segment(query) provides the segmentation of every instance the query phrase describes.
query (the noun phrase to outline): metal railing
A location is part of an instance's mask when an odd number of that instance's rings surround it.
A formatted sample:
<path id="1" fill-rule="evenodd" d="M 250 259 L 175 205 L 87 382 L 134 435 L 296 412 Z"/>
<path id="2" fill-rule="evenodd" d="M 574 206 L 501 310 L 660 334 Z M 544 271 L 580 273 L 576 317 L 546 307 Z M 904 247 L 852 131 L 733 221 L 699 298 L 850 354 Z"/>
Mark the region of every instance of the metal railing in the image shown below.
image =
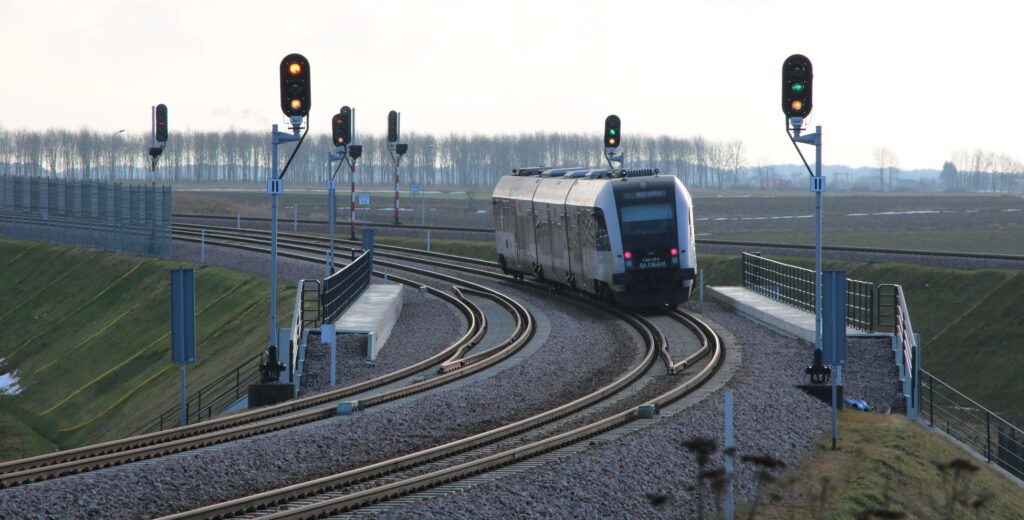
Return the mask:
<path id="1" fill-rule="evenodd" d="M 848 279 L 847 288 L 848 327 L 892 333 L 893 346 L 908 417 L 928 424 L 943 431 L 979 453 L 986 461 L 996 464 L 1018 478 L 1024 479 L 1024 432 L 921 368 L 920 357 L 920 336 L 914 332 L 906 299 L 902 287 L 896 284 L 878 284 L 877 291 L 872 283 Z M 814 271 L 762 258 L 758 253 L 743 253 L 742 260 L 744 288 L 809 312 L 814 312 Z M 851 323 L 850 313 L 857 314 Z"/>
<path id="2" fill-rule="evenodd" d="M 362 294 L 369 285 L 372 268 L 372 261 L 373 255 L 371 250 L 366 250 L 357 258 L 341 269 L 324 280 L 323 289 L 321 293 L 321 305 L 324 323 L 333 323 Z"/>
<path id="3" fill-rule="evenodd" d="M 1024 479 L 1024 432 L 929 373 L 922 370 L 923 379 L 921 389 L 921 420 L 953 437 L 978 452 L 987 461 L 998 465 L 1019 479 Z"/>
<path id="4" fill-rule="evenodd" d="M 305 279 L 300 281 L 298 290 L 301 300 L 299 307 L 301 320 L 299 323 L 302 328 L 310 329 L 318 327 L 322 324 L 321 291 L 322 285 L 319 279 Z"/>
<path id="5" fill-rule="evenodd" d="M 761 257 L 759 253 L 745 253 L 741 257 L 743 282 L 744 288 L 772 299 L 810 313 L 815 312 L 815 274 L 813 270 L 795 266 Z M 866 331 L 874 331 L 875 294 L 874 283 L 851 279 L 846 280 L 846 314 L 847 326 Z"/>
<path id="6" fill-rule="evenodd" d="M 186 401 L 188 425 L 218 415 L 247 394 L 249 385 L 259 381 L 260 375 L 259 367 L 262 352 L 247 360 L 228 373 L 191 394 Z M 181 408 L 179 404 L 169 408 L 157 417 L 133 431 L 129 436 L 143 434 L 179 426 L 181 422 Z"/>
<path id="7" fill-rule="evenodd" d="M 884 322 L 893 336 L 893 346 L 899 379 L 902 385 L 902 393 L 906 401 L 907 416 L 918 420 L 920 411 L 920 336 L 914 333 L 910 318 L 909 309 L 901 286 L 894 284 L 883 284 L 878 287 L 879 322 Z M 884 308 L 889 312 L 881 312 Z"/>
<path id="8" fill-rule="evenodd" d="M 303 344 L 303 334 L 304 330 L 315 328 L 321 324 L 321 284 L 319 280 L 313 279 L 301 279 L 298 283 L 295 304 L 293 309 L 291 333 L 287 352 L 291 361 L 289 367 L 289 381 L 296 383 L 296 373 L 302 374 L 299 366 L 301 349 Z"/>

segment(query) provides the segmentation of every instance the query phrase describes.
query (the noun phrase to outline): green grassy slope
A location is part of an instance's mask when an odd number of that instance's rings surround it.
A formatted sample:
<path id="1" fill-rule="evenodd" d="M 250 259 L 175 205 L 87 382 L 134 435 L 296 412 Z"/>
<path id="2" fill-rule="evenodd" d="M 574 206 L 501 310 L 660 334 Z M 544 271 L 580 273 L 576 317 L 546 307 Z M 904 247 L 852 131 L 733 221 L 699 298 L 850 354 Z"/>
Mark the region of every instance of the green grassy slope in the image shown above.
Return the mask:
<path id="1" fill-rule="evenodd" d="M 755 519 L 806 519 L 855 520 L 863 518 L 947 519 L 974 518 L 997 519 L 1024 519 L 1024 491 L 991 467 L 939 435 L 930 433 L 902 416 L 846 410 L 840 413 L 838 450 L 831 450 L 831 435 L 828 431 L 819 439 L 815 450 L 807 456 L 798 468 L 791 468 L 786 477 L 779 480 L 776 491 L 787 498 L 779 503 L 758 507 Z M 746 504 L 738 508 L 737 518 L 746 518 L 751 506 Z M 963 464 L 949 468 L 953 461 Z"/>
<path id="2" fill-rule="evenodd" d="M 178 367 L 170 362 L 169 271 L 182 263 L 37 243 L 0 240 L 0 327 L 5 331 L 0 347 L 0 373 L 15 371 L 23 390 L 20 395 L 0 397 L 0 422 L 22 437 L 0 457 L 23 456 L 49 445 L 65 448 L 123 436 L 177 402 L 180 382 Z M 266 281 L 257 277 L 207 266 L 190 266 L 196 269 L 197 362 L 188 367 L 188 387 L 194 391 L 262 350 L 265 345 Z M 292 306 L 282 305 L 282 320 L 286 320 Z M 294 291 L 280 292 L 283 301 L 288 301 Z"/>

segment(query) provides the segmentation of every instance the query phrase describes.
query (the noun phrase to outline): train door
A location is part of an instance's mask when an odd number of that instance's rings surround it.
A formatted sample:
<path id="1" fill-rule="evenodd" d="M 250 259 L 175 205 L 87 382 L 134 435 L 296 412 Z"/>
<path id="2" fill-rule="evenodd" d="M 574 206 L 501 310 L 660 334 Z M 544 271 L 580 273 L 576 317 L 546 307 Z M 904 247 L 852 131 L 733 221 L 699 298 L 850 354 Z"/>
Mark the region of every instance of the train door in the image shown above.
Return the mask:
<path id="1" fill-rule="evenodd" d="M 588 239 L 591 235 L 586 225 L 590 218 L 588 209 L 574 206 L 567 206 L 565 212 L 567 224 L 567 244 L 569 264 L 568 268 L 574 285 L 579 288 L 587 290 L 592 290 L 590 279 L 585 275 L 583 251 L 589 250 Z"/>
<path id="2" fill-rule="evenodd" d="M 520 272 L 531 272 L 537 261 L 538 254 L 535 236 L 535 218 L 532 200 L 525 200 L 517 199 L 513 201 L 515 206 L 517 257 Z"/>
<path id="3" fill-rule="evenodd" d="M 567 226 L 565 208 L 564 204 L 548 204 L 548 213 L 550 225 L 550 253 L 551 263 L 554 268 L 551 276 L 556 280 L 562 282 L 568 282 L 570 273 L 569 266 L 567 239 Z"/>

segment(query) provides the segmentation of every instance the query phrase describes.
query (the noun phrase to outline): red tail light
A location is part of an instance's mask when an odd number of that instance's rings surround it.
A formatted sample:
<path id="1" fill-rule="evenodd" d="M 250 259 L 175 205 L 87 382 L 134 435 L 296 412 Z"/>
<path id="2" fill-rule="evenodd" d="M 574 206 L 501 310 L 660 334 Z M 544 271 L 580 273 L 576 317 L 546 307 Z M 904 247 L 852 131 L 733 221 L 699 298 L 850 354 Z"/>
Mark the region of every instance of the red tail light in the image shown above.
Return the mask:
<path id="1" fill-rule="evenodd" d="M 631 259 L 632 255 L 633 254 L 629 251 L 625 251 L 623 255 L 625 259 Z"/>
<path id="2" fill-rule="evenodd" d="M 678 255 L 679 252 L 677 248 L 671 248 L 670 252 L 672 256 L 674 256 Z"/>

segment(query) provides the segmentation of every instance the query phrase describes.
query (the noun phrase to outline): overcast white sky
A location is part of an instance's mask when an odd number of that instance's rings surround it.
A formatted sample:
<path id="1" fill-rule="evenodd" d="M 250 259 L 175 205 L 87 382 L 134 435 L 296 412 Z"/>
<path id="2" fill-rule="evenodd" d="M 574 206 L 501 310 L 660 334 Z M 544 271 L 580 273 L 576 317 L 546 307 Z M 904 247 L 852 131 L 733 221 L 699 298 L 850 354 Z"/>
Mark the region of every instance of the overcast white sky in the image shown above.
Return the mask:
<path id="1" fill-rule="evenodd" d="M 914 1 L 596 0 L 562 1 L 411 0 L 265 1 L 166 0 L 24 1 L 0 1 L 0 46 L 8 57 L 0 86 L 0 125 L 7 129 L 82 128 L 149 131 L 149 107 L 160 102 L 169 105 L 171 138 L 176 130 L 262 129 L 286 121 L 279 108 L 277 67 L 286 53 L 300 52 L 310 60 L 312 77 L 312 131 L 328 133 L 330 117 L 343 105 L 356 106 L 358 132 L 383 133 L 388 109 L 401 111 L 403 132 L 452 133 L 601 132 L 605 115 L 620 115 L 626 148 L 631 134 L 665 134 L 745 141 L 748 163 L 799 161 L 784 133 L 780 99 L 781 63 L 791 53 L 805 53 L 814 63 L 814 107 L 809 124 L 823 126 L 825 163 L 872 166 L 875 147 L 891 147 L 903 168 L 938 168 L 957 150 L 980 148 L 1024 159 L 1018 127 L 1024 118 L 1024 81 L 1020 56 L 1024 1 Z"/>

